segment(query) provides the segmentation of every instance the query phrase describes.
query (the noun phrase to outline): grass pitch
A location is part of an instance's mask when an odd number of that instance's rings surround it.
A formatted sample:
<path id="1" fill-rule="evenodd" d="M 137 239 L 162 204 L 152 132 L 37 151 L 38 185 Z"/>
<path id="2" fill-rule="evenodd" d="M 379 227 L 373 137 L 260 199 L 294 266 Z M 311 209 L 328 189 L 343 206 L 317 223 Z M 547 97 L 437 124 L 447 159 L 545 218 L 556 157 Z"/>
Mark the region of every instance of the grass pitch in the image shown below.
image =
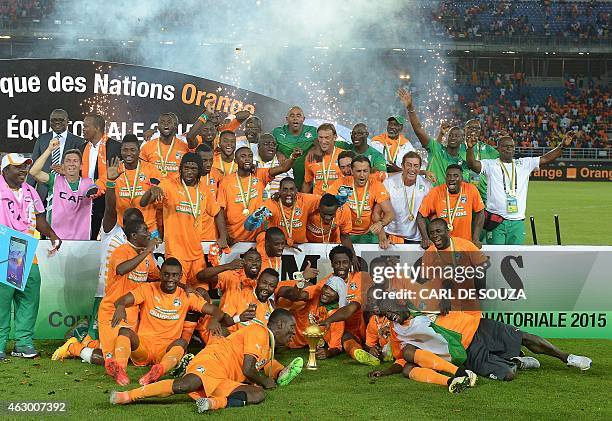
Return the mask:
<path id="1" fill-rule="evenodd" d="M 563 245 L 612 245 L 612 182 L 563 182 L 531 181 L 529 185 L 528 200 L 525 220 L 527 233 L 526 244 L 533 244 L 529 220 L 529 216 L 534 216 L 537 230 L 538 244 L 543 245 L 556 245 L 556 238 L 554 220 L 554 215 L 558 214 L 560 219 L 561 239 Z"/>
<path id="2" fill-rule="evenodd" d="M 397 375 L 374 380 L 366 377 L 371 368 L 361 365 L 344 355 L 320 362 L 318 371 L 304 370 L 289 386 L 269 391 L 266 400 L 260 405 L 222 410 L 203 415 L 197 414 L 194 403 L 188 396 L 175 396 L 163 399 L 151 399 L 127 406 L 110 406 L 109 401 L 110 390 L 121 389 L 105 374 L 103 367 L 84 364 L 80 360 L 50 361 L 50 355 L 60 341 L 38 342 L 44 355 L 36 360 L 13 359 L 0 364 L 0 392 L 3 401 L 68 401 L 67 415 L 72 419 L 100 419 L 109 420 L 148 419 L 154 420 L 195 419 L 203 416 L 220 419 L 274 420 L 351 419 L 355 420 L 454 419 L 573 419 L 612 420 L 612 404 L 610 400 L 612 361 L 610 353 L 612 341 L 600 340 L 553 340 L 556 345 L 567 351 L 589 356 L 593 359 L 593 367 L 586 372 L 566 367 L 559 361 L 550 357 L 539 357 L 543 367 L 536 371 L 522 371 L 512 383 L 479 378 L 477 387 L 452 396 L 444 387 L 415 382 Z M 307 350 L 280 352 L 277 357 L 285 363 L 295 356 L 307 356 Z M 147 369 L 129 366 L 128 371 L 134 388 L 138 379 Z M 40 419 L 40 416 L 11 416 L 5 412 L 0 414 L 5 419 Z"/>

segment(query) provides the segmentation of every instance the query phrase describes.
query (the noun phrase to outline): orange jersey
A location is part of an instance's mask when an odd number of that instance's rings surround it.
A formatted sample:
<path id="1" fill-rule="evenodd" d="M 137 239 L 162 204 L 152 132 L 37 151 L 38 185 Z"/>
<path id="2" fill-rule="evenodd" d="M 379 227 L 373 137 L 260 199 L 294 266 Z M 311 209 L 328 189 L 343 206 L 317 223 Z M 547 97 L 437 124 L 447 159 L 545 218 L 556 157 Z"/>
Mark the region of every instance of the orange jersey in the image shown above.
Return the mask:
<path id="1" fill-rule="evenodd" d="M 329 309 L 320 304 L 320 294 L 324 283 L 306 287 L 303 291 L 307 292 L 309 297 L 305 306 L 292 312 L 296 321 L 296 332 L 291 342 L 288 346 L 291 348 L 302 348 L 308 344 L 303 334 L 307 327 L 314 323 L 324 320 L 333 314 L 337 308 Z M 345 327 L 345 322 L 337 322 L 331 324 L 323 339 L 328 344 L 329 348 L 333 348 L 342 349 L 342 337 Z"/>
<path id="2" fill-rule="evenodd" d="M 346 204 L 350 208 L 352 216 L 352 234 L 358 235 L 367 233 L 372 223 L 372 211 L 375 205 L 383 202 L 389 200 L 389 195 L 387 190 L 377 177 L 370 176 L 367 186 L 358 187 L 354 185 L 352 176 L 344 178 L 341 184 L 336 183 L 330 190 L 329 193 L 334 195 L 338 193 L 338 188 L 342 185 L 346 185 L 353 188 L 353 193 L 350 195 Z"/>
<path id="3" fill-rule="evenodd" d="M 411 142 L 401 134 L 399 134 L 398 139 L 391 139 L 387 133 L 383 133 L 375 136 L 371 140 L 372 146 L 376 148 L 375 144 L 377 143 L 380 144 L 383 151 L 381 152 L 389 164 L 390 163 L 396 163 L 400 147 Z"/>
<path id="4" fill-rule="evenodd" d="M 270 257 L 267 253 L 265 247 L 265 243 L 264 236 L 262 235 L 258 237 L 258 241 L 256 245 L 256 249 L 259 253 L 261 257 L 262 261 L 261 271 L 262 271 L 268 268 L 271 268 L 275 270 L 279 273 L 279 276 L 282 276 L 281 271 L 282 257 L 278 256 L 279 257 Z"/>
<path id="5" fill-rule="evenodd" d="M 160 279 L 160 274 L 152 255 L 150 254 L 133 270 L 127 274 L 121 275 L 117 274 L 116 270 L 120 264 L 132 259 L 139 254 L 130 243 L 125 243 L 114 250 L 108 261 L 105 295 L 100 306 L 114 311 L 114 303 L 121 297 L 134 289 L 149 279 Z"/>
<path id="6" fill-rule="evenodd" d="M 215 218 L 210 216 L 207 212 L 202 214 L 202 224 L 201 241 L 216 241 L 219 237 L 217 227 L 215 222 Z M 217 196 L 218 184 L 223 175 L 215 168 L 212 168 L 209 174 L 201 177 L 200 182 L 202 184 L 210 191 L 209 197 L 216 201 Z"/>
<path id="7" fill-rule="evenodd" d="M 237 165 L 234 159 L 228 163 L 223 160 L 220 154 L 215 153 L 213 160 L 213 166 L 212 168 L 217 170 L 222 176 L 229 175 L 233 174 L 237 172 Z"/>
<path id="8" fill-rule="evenodd" d="M 243 225 L 248 216 L 243 214 L 244 208 L 248 209 L 250 215 L 263 204 L 263 192 L 266 185 L 271 181 L 269 169 L 262 168 L 257 170 L 252 176 L 239 177 L 237 173 L 223 177 L 219 185 L 217 201 L 220 206 L 225 209 L 228 233 L 231 238 L 236 241 L 253 241 L 256 235 L 256 231 L 247 231 Z"/>
<path id="9" fill-rule="evenodd" d="M 460 311 L 451 311 L 446 315 L 441 315 L 436 318 L 435 323 L 440 326 L 461 334 L 461 343 L 466 350 L 470 345 L 479 326 L 480 320 L 482 318 Z"/>
<path id="10" fill-rule="evenodd" d="M 442 184 L 432 189 L 423 200 L 419 209 L 419 213 L 426 218 L 435 216 L 444 219 L 450 224 L 449 214 L 454 215 L 452 224 L 453 228 L 451 233 L 454 236 L 463 238 L 467 240 L 472 240 L 472 213 L 482 211 L 484 207 L 481 197 L 476 186 L 470 183 L 462 182 L 460 192 L 456 194 L 449 194 L 449 202 L 447 205 L 447 188 L 446 184 Z"/>
<path id="11" fill-rule="evenodd" d="M 340 234 L 350 234 L 352 230 L 351 210 L 346 206 L 341 206 L 336 212 L 336 216 L 332 221 L 331 225 L 323 225 L 322 223 L 320 214 L 318 210 L 310 214 L 307 225 L 306 236 L 308 242 L 317 243 L 340 243 Z"/>
<path id="12" fill-rule="evenodd" d="M 285 233 L 288 243 L 293 244 L 307 242 L 306 235 L 307 219 L 314 213 L 318 213 L 318 209 L 321 196 L 302 193 L 298 193 L 294 202 L 294 206 L 291 208 L 281 205 L 280 201 L 276 201 L 269 199 L 263 203 L 273 214 L 268 221 L 268 227 L 278 227 Z"/>
<path id="13" fill-rule="evenodd" d="M 250 304 L 256 304 L 256 319 L 266 324 L 271 314 L 274 309 L 273 302 L 270 301 L 264 302 L 259 301 L 256 296 L 254 290 L 252 291 L 244 291 L 240 294 L 232 294 L 230 298 L 228 298 L 220 308 L 231 317 L 238 316 L 246 310 Z M 245 326 L 242 324 L 237 324 L 230 327 L 228 331 L 232 332 Z"/>
<path id="14" fill-rule="evenodd" d="M 366 344 L 368 347 L 372 347 L 376 345 L 383 347 L 388 343 L 390 334 L 391 326 L 391 322 L 384 316 L 372 315 L 367 325 L 366 332 Z"/>
<path id="15" fill-rule="evenodd" d="M 208 360 L 208 356 L 214 356 L 217 364 L 227 379 L 242 382 L 246 381 L 242 369 L 245 355 L 252 355 L 256 360 L 256 366 L 257 370 L 263 369 L 266 374 L 270 366 L 273 355 L 271 344 L 271 339 L 272 333 L 264 326 L 255 322 L 250 322 L 240 329 L 225 338 L 219 338 L 212 343 L 208 344 L 203 350 L 198 353 L 190 363 L 187 372 L 190 372 L 192 368 L 197 369 L 203 360 Z"/>
<path id="16" fill-rule="evenodd" d="M 366 272 L 350 272 L 347 281 L 345 279 L 347 291 L 347 303 L 355 302 L 359 303 L 361 306 L 360 310 L 353 314 L 349 319 L 345 321 L 345 330 L 357 338 L 363 339 L 365 336 L 366 325 L 363 316 L 366 300 L 365 294 L 371 285 L 371 280 Z M 317 285 L 325 285 L 325 283 L 333 274 L 333 273 L 318 281 Z"/>
<path id="17" fill-rule="evenodd" d="M 202 215 L 205 213 L 214 218 L 220 210 L 215 199 L 210 194 L 210 190 L 201 183 L 196 186 L 186 186 L 180 181 L 176 179 L 166 179 L 161 182 L 159 186 L 164 192 L 163 206 L 164 238 L 166 255 L 178 258 L 180 260 L 197 260 L 203 253 L 200 240 L 203 227 Z"/>
<path id="18" fill-rule="evenodd" d="M 134 297 L 134 305 L 140 305 L 138 336 L 147 339 L 151 339 L 157 342 L 169 343 L 181 337 L 184 322 L 186 315 L 189 310 L 201 312 L 206 302 L 202 297 L 193 293 L 188 296 L 182 288 L 177 288 L 173 294 L 162 292 L 160 283 L 147 283 L 136 288 L 130 292 Z"/>
<path id="19" fill-rule="evenodd" d="M 153 230 L 157 229 L 156 216 L 156 210 L 154 206 L 140 207 L 140 198 L 151 188 L 151 178 L 161 180 L 162 176 L 154 165 L 144 161 L 140 161 L 136 169 L 124 169 L 124 172 L 116 180 L 116 186 L 115 191 L 116 199 L 117 221 L 119 225 L 123 226 L 123 213 L 129 208 L 133 207 L 141 210 L 146 224 L 149 230 Z"/>
<path id="20" fill-rule="evenodd" d="M 238 269 L 240 270 L 227 271 L 220 273 L 217 278 L 216 288 L 220 290 L 222 294 L 220 304 L 222 307 L 228 299 L 233 295 L 239 295 L 251 293 L 256 286 L 257 280 L 247 277 L 243 269 Z"/>
<path id="21" fill-rule="evenodd" d="M 142 147 L 140 153 L 140 158 L 145 161 L 155 165 L 163 179 L 168 178 L 179 179 L 179 168 L 182 158 L 189 150 L 187 143 L 176 136 L 169 145 L 162 143 L 159 138 L 146 142 Z"/>
<path id="22" fill-rule="evenodd" d="M 313 194 L 322 195 L 327 192 L 329 188 L 342 174 L 338 165 L 337 164 L 337 158 L 342 149 L 334 147 L 331 154 L 323 156 L 322 162 L 306 162 L 305 165 L 304 182 L 309 184 L 314 182 L 313 190 Z"/>
<path id="23" fill-rule="evenodd" d="M 422 267 L 429 268 L 446 267 L 451 265 L 457 267 L 475 267 L 483 265 L 487 261 L 487 257 L 471 242 L 459 237 L 450 237 L 451 242 L 448 248 L 438 251 L 433 243 L 425 252 L 422 259 Z M 455 282 L 454 290 L 453 296 L 456 298 L 451 301 L 451 308 L 454 310 L 464 310 L 472 312 L 475 315 L 479 315 L 479 301 L 476 299 L 459 298 L 459 293 L 456 291 L 460 289 L 467 290 L 475 289 L 474 276 L 466 276 L 464 282 Z M 442 288 L 443 284 L 442 279 L 435 278 L 423 285 L 424 288 L 435 289 Z M 435 300 L 430 300 L 426 303 L 429 310 L 435 303 Z"/>

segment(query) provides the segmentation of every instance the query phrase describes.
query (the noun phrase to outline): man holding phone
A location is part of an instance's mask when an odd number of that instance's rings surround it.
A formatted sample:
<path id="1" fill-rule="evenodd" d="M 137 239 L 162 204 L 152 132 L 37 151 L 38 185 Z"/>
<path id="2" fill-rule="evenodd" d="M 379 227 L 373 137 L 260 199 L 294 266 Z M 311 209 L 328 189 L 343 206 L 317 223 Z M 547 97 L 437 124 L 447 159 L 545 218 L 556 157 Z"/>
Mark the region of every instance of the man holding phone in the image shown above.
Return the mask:
<path id="1" fill-rule="evenodd" d="M 32 160 L 27 158 L 20 154 L 12 153 L 4 156 L 1 163 L 0 188 L 0 224 L 29 235 L 34 235 L 36 230 L 50 239 L 52 244 L 51 252 L 57 251 L 62 243 L 45 218 L 44 206 L 36 190 L 25 182 Z M 16 345 L 11 354 L 16 357 L 33 358 L 38 355 L 33 343 L 34 329 L 39 307 L 41 278 L 37 263 L 35 258 L 28 277 L 26 285 L 23 292 L 8 285 L 0 285 L 0 361 L 6 358 L 5 350 L 9 335 L 12 310 L 14 304 L 14 316 Z"/>

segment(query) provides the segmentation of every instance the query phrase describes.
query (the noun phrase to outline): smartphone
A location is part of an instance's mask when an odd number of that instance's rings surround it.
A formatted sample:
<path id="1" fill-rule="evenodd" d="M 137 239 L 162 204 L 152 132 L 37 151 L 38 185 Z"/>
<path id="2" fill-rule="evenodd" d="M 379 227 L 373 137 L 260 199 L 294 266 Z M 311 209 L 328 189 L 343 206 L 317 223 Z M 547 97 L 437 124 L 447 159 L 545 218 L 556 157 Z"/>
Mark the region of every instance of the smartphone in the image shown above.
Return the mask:
<path id="1" fill-rule="evenodd" d="M 15 237 L 11 237 L 9 243 L 8 257 L 7 282 L 8 282 L 18 288 L 21 289 L 23 282 L 23 277 L 25 270 L 25 263 L 27 252 L 27 241 L 23 239 Z"/>

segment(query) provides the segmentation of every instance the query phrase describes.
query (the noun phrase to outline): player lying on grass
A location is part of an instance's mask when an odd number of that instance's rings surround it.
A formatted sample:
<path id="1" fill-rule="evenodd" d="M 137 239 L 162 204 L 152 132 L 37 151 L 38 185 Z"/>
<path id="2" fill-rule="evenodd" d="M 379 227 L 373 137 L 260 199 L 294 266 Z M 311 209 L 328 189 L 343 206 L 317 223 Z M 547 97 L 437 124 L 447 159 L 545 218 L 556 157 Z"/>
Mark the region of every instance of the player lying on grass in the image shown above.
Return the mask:
<path id="1" fill-rule="evenodd" d="M 130 384 L 126 369 L 129 358 L 137 366 L 153 365 L 150 371 L 140 378 L 139 383 L 145 385 L 156 381 L 176 365 L 183 355 L 188 344 L 181 336 L 186 313 L 190 310 L 210 315 L 218 321 L 230 318 L 217 307 L 208 303 L 198 294 L 188 294 L 178 286 L 182 276 L 182 265 L 177 259 L 170 257 L 161 266 L 161 282 L 144 284 L 122 296 L 115 303 L 115 311 L 110 325 L 114 328 L 127 318 L 126 309 L 137 305 L 140 309 L 138 331 L 127 327 L 120 328 L 115 344 L 114 357 L 107 361 L 107 372 L 121 385 Z"/>
<path id="2" fill-rule="evenodd" d="M 448 384 L 452 393 L 476 382 L 468 371 L 494 379 L 510 381 L 514 379 L 517 368 L 528 369 L 541 367 L 539 361 L 533 357 L 520 356 L 522 345 L 534 353 L 553 356 L 571 366 L 586 370 L 590 368 L 591 362 L 589 358 L 563 352 L 541 337 L 521 331 L 516 327 L 492 320 L 476 317 L 463 312 L 450 312 L 446 315 L 424 315 L 417 312 L 401 311 L 388 306 L 386 312 L 387 317 L 393 321 L 391 336 L 392 347 L 396 362 L 389 369 L 369 373 L 375 377 L 399 373 L 416 380 L 440 384 Z M 468 376 L 460 384 L 452 385 L 452 381 L 434 371 L 441 371 L 460 376 L 464 372 L 448 360 L 463 365 Z M 416 366 L 426 369 L 414 372 Z"/>
<path id="3" fill-rule="evenodd" d="M 164 380 L 135 389 L 123 392 L 112 392 L 110 399 L 111 404 L 126 404 L 149 397 L 165 397 L 175 394 L 189 394 L 196 401 L 198 412 L 261 403 L 265 398 L 265 389 L 271 389 L 279 385 L 283 386 L 288 384 L 302 371 L 303 361 L 300 357 L 295 359 L 285 368 L 274 359 L 275 348 L 286 346 L 295 333 L 296 323 L 291 313 L 283 309 L 277 309 L 270 316 L 267 327 L 258 321 L 248 322 L 247 326 L 209 345 L 197 354 L 187 367 L 187 374 L 180 378 L 172 380 Z"/>

